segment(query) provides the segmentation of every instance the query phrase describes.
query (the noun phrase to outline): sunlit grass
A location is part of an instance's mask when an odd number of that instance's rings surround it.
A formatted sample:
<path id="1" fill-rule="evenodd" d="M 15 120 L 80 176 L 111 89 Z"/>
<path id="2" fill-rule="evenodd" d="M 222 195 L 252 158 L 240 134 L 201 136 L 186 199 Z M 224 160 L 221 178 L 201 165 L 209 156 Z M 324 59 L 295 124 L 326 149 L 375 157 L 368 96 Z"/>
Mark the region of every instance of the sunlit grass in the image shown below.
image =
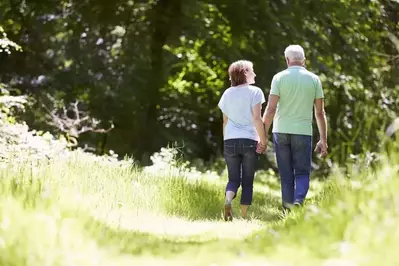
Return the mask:
<path id="1" fill-rule="evenodd" d="M 63 158 L 57 158 L 52 161 L 23 161 L 5 164 L 0 171 L 1 219 L 3 225 L 0 235 L 1 265 L 85 265 L 95 265 L 99 261 L 91 257 L 99 257 L 102 265 L 108 265 L 106 257 L 128 260 L 129 256 L 136 260 L 137 256 L 181 254 L 180 258 L 194 254 L 199 245 L 203 246 L 221 241 L 240 241 L 251 235 L 254 231 L 261 230 L 272 213 L 277 213 L 275 202 L 270 201 L 269 208 L 261 209 L 255 205 L 249 220 L 237 219 L 232 223 L 222 222 L 222 212 L 225 177 L 207 179 L 206 177 L 190 178 L 178 175 L 172 171 L 168 174 L 156 175 L 145 173 L 130 165 L 119 166 L 103 161 L 96 161 L 91 157 L 79 152 Z M 257 192 L 254 198 L 266 204 L 268 198 Z"/>
<path id="2" fill-rule="evenodd" d="M 254 199 L 248 219 L 235 218 L 233 222 L 227 223 L 222 220 L 223 194 L 227 176 L 187 175 L 174 169 L 163 168 L 160 175 L 142 171 L 129 164 L 117 164 L 77 152 L 68 156 L 49 161 L 36 162 L 29 160 L 4 164 L 0 171 L 0 265 L 188 265 L 242 265 L 354 265 L 395 265 L 399 263 L 396 248 L 399 244 L 399 232 L 396 228 L 399 221 L 399 185 L 397 160 L 386 160 L 376 171 L 361 169 L 349 178 L 337 171 L 326 181 L 312 180 L 308 203 L 304 208 L 296 210 L 284 217 L 280 209 L 280 190 L 278 178 L 270 173 L 257 172 Z M 233 205 L 235 213 L 239 213 L 239 203 L 237 199 Z"/>

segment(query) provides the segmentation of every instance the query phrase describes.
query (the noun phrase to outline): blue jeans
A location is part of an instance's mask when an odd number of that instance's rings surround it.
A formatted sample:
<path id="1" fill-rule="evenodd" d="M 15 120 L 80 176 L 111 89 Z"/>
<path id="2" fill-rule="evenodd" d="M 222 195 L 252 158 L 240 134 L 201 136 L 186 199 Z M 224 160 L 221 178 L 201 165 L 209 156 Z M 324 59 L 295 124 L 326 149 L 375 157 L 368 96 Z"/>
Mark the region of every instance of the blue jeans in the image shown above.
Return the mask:
<path id="1" fill-rule="evenodd" d="M 280 173 L 282 200 L 283 206 L 286 207 L 295 202 L 302 204 L 306 197 L 309 188 L 311 167 L 312 145 L 312 137 L 307 135 L 300 135 L 280 133 L 273 133 L 273 138 L 278 168 Z"/>
<path id="2" fill-rule="evenodd" d="M 257 141 L 249 139 L 229 139 L 224 141 L 224 157 L 227 165 L 228 175 L 228 182 L 226 186 L 226 191 L 231 191 L 237 194 L 238 187 L 242 186 L 242 191 L 240 203 L 243 205 L 251 205 L 253 196 L 253 186 L 254 178 L 258 156 L 256 152 Z"/>

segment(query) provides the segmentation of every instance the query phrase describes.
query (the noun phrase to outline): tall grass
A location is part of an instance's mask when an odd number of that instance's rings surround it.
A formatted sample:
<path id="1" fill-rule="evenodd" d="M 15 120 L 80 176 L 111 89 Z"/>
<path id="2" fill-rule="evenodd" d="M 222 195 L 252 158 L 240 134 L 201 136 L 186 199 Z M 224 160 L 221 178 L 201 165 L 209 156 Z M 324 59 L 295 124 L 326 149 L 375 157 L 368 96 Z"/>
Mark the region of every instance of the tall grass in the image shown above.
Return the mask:
<path id="1" fill-rule="evenodd" d="M 213 241 L 242 238 L 261 228 L 261 220 L 251 222 L 241 221 L 227 227 L 220 221 L 224 194 L 224 180 L 218 178 L 206 179 L 205 175 L 197 178 L 182 176 L 177 172 L 164 170 L 162 174 L 149 174 L 127 163 L 119 165 L 79 152 L 47 161 L 30 159 L 6 162 L 0 170 L 0 265 L 99 265 L 110 265 L 114 262 L 129 255 L 128 263 L 147 254 L 167 256 L 168 254 L 183 253 L 199 245 Z M 255 208 L 262 215 L 270 215 L 270 209 Z M 261 202 L 266 203 L 267 199 L 257 193 L 256 197 Z"/>
<path id="2" fill-rule="evenodd" d="M 0 265 L 188 265 L 228 265 L 247 262 L 251 265 L 372 265 L 397 265 L 399 258 L 396 254 L 396 248 L 399 244 L 399 232 L 396 228 L 399 223 L 399 198 L 398 159 L 385 157 L 375 169 L 352 167 L 353 172 L 344 175 L 338 170 L 324 183 L 312 181 L 310 199 L 304 208 L 295 210 L 286 216 L 281 216 L 278 178 L 268 173 L 257 172 L 253 207 L 248 220 L 236 219 L 231 223 L 224 223 L 221 218 L 221 213 L 226 176 L 219 177 L 203 175 L 194 177 L 172 169 L 163 168 L 151 173 L 142 170 L 129 163 L 117 163 L 76 151 L 47 161 L 29 159 L 5 162 L 0 169 Z M 238 214 L 238 199 L 233 206 Z"/>
<path id="3" fill-rule="evenodd" d="M 273 228 L 256 234 L 249 242 L 249 248 L 254 251 L 269 254 L 271 260 L 289 262 L 298 265 L 399 265 L 399 257 L 396 250 L 399 245 L 399 231 L 396 227 L 399 223 L 399 196 L 397 192 L 399 188 L 399 172 L 398 157 L 394 156 L 390 158 L 383 158 L 380 164 L 373 170 L 367 168 L 359 169 L 347 166 L 348 169 L 358 169 L 350 175 L 344 175 L 338 171 L 331 176 L 329 181 L 325 183 L 323 193 L 320 193 L 315 201 L 304 208 L 295 212 Z"/>

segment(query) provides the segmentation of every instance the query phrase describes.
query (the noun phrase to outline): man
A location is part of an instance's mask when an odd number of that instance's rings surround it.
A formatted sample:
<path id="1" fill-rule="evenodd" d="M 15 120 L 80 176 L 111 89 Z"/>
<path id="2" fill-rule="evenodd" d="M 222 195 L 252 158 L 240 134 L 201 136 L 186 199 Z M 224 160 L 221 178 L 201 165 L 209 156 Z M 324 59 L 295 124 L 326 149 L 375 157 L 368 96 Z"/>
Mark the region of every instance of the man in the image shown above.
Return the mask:
<path id="1" fill-rule="evenodd" d="M 276 74 L 272 80 L 270 93 L 266 109 L 262 119 L 265 125 L 265 131 L 267 135 L 273 122 L 273 138 L 278 168 L 280 173 L 281 183 L 282 203 L 284 209 L 289 209 L 293 206 L 301 206 L 305 200 L 309 187 L 311 167 L 312 145 L 312 132 L 313 106 L 315 110 L 315 115 L 320 136 L 320 139 L 316 145 L 315 152 L 320 152 L 322 157 L 327 155 L 327 125 L 324 107 L 324 97 L 321 82 L 318 76 L 305 69 L 305 57 L 303 48 L 298 45 L 290 45 L 285 50 L 285 57 L 288 68 Z"/>

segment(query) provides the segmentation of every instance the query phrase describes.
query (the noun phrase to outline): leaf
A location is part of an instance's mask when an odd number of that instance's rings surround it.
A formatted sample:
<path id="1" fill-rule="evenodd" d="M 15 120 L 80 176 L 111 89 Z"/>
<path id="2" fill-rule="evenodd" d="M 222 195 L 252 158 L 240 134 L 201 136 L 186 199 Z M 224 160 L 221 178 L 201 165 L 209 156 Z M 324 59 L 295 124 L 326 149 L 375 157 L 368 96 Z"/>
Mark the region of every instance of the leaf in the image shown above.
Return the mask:
<path id="1" fill-rule="evenodd" d="M 388 33 L 388 37 L 396 47 L 396 48 L 399 53 L 399 40 L 394 34 L 390 33 Z"/>

